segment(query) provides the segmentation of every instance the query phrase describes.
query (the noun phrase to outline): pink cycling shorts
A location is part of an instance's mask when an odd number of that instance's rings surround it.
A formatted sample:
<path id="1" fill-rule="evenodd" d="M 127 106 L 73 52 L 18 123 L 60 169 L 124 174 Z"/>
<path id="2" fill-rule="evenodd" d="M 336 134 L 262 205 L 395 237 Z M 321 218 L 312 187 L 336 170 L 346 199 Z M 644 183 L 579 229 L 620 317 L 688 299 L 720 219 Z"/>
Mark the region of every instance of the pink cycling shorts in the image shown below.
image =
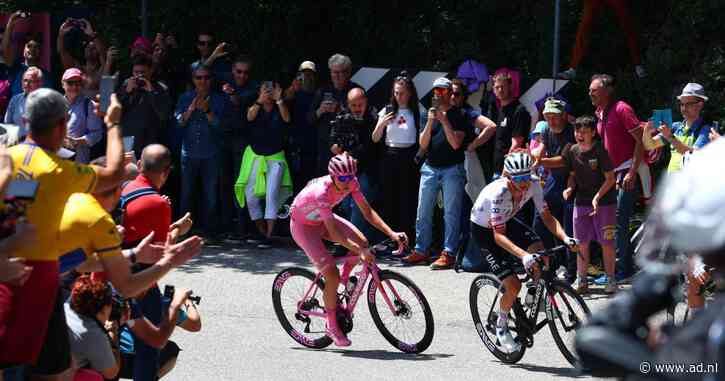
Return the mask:
<path id="1" fill-rule="evenodd" d="M 309 258 L 317 270 L 321 272 L 327 271 L 330 267 L 336 265 L 334 257 L 329 253 L 322 240 L 332 241 L 324 224 L 314 225 L 308 225 L 294 219 L 290 220 L 290 228 L 293 239 Z M 345 219 L 333 214 L 333 218 L 338 230 L 344 237 L 356 240 L 363 235 L 353 224 Z"/>

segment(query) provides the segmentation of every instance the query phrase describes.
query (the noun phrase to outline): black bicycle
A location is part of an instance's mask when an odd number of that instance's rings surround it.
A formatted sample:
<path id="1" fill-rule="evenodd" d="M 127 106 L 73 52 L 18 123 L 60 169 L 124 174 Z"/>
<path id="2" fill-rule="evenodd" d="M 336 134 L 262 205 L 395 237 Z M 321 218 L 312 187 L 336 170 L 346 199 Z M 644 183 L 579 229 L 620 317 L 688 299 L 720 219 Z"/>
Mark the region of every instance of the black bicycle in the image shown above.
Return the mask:
<path id="1" fill-rule="evenodd" d="M 533 295 L 531 302 L 522 304 L 519 297 L 517 297 L 509 314 L 508 324 L 515 341 L 520 344 L 518 350 L 510 353 L 501 350 L 495 333 L 499 307 L 499 299 L 504 293 L 501 280 L 493 274 L 487 273 L 476 277 L 471 284 L 469 296 L 471 313 L 475 327 L 485 346 L 492 354 L 505 363 L 517 363 L 523 356 L 526 349 L 533 346 L 535 334 L 548 325 L 555 342 L 562 353 L 569 363 L 576 365 L 578 361 L 574 347 L 575 332 L 585 324 L 590 316 L 590 310 L 583 299 L 571 286 L 557 278 L 554 268 L 546 264 L 543 258 L 553 256 L 558 253 L 564 253 L 568 246 L 562 245 L 551 249 L 538 252 L 537 262 L 541 271 L 538 281 L 534 281 L 528 273 L 517 274 L 522 284 L 529 286 L 522 288 L 523 292 Z M 545 318 L 539 321 L 539 313 L 545 310 Z"/>

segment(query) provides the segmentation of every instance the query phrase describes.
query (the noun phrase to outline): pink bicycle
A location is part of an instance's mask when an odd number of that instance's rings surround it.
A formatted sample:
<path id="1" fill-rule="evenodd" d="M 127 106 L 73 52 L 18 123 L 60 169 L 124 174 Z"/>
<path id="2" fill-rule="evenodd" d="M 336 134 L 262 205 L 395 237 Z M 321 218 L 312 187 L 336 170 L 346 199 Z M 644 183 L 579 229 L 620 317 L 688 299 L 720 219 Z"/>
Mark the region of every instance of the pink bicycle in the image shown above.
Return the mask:
<path id="1" fill-rule="evenodd" d="M 365 284 L 369 283 L 367 294 L 368 307 L 374 323 L 385 339 L 400 351 L 408 353 L 420 353 L 427 349 L 432 341 L 434 333 L 434 320 L 429 304 L 420 289 L 408 278 L 398 273 L 388 270 L 381 270 L 374 262 L 358 264 L 357 268 L 362 267 L 358 272 L 339 282 L 337 317 L 339 326 L 347 335 L 353 328 L 353 314 L 359 298 L 362 294 Z M 272 291 L 272 298 L 275 312 L 283 328 L 295 341 L 304 346 L 319 349 L 331 345 L 332 339 L 325 334 L 326 317 L 322 301 L 322 292 L 325 286 L 322 273 L 315 274 L 305 268 L 291 267 L 281 271 L 274 280 Z M 349 255 L 336 258 L 339 264 L 356 255 Z"/>

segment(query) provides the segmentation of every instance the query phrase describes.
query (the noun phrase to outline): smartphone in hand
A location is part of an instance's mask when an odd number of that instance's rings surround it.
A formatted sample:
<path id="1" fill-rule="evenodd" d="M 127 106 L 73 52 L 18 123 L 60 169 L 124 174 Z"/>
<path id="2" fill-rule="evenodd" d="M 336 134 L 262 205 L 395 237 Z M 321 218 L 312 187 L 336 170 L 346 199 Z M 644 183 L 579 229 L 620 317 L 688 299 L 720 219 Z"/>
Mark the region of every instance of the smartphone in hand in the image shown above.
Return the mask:
<path id="1" fill-rule="evenodd" d="M 100 111 L 105 113 L 110 105 L 110 96 L 115 90 L 117 82 L 117 77 L 104 75 L 101 79 L 100 86 Z"/>

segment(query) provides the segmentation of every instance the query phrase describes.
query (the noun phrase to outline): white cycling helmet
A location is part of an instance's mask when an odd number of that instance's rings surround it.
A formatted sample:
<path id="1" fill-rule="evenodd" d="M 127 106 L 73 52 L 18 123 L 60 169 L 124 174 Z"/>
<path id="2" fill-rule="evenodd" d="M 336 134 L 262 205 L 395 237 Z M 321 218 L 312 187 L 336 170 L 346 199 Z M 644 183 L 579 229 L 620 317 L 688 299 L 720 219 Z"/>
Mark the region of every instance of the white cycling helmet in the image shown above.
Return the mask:
<path id="1" fill-rule="evenodd" d="M 689 254 L 698 253 L 705 255 L 725 251 L 725 139 L 720 139 L 701 150 L 694 153 L 687 165 L 682 171 L 668 175 L 665 181 L 659 188 L 656 204 L 652 212 L 656 229 L 660 234 L 660 238 L 666 239 L 674 250 Z"/>
<path id="2" fill-rule="evenodd" d="M 504 162 L 504 168 L 506 172 L 510 175 L 514 176 L 527 174 L 531 173 L 532 160 L 529 154 L 525 152 L 515 152 L 506 156 Z"/>

